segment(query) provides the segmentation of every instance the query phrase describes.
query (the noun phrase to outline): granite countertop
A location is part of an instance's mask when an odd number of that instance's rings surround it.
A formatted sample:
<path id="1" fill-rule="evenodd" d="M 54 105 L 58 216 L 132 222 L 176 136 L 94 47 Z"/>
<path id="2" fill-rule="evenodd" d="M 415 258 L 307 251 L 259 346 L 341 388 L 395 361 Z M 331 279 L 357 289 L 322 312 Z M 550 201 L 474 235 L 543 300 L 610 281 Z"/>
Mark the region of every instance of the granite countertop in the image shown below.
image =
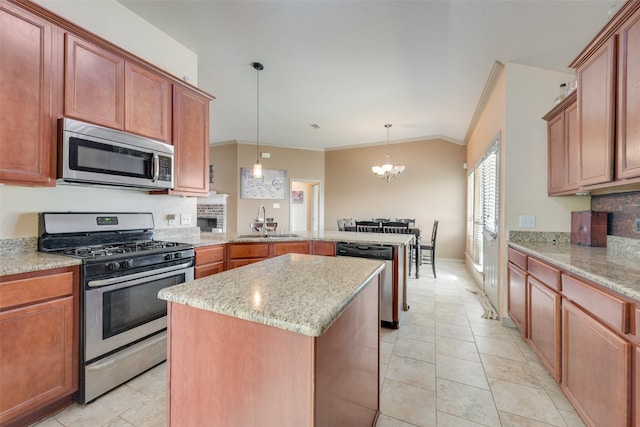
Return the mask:
<path id="1" fill-rule="evenodd" d="M 180 242 L 192 244 L 195 246 L 203 246 L 228 243 L 273 242 L 280 241 L 316 240 L 329 241 L 340 241 L 358 243 L 398 245 L 403 245 L 410 244 L 413 240 L 413 234 L 368 233 L 361 232 L 324 231 L 314 232 L 303 231 L 282 235 L 277 233 L 265 238 L 258 234 L 250 237 L 242 237 L 249 234 L 227 233 L 217 233 L 201 232 L 199 236 L 194 236 L 178 238 Z M 290 235 L 295 233 L 295 237 Z"/>
<path id="2" fill-rule="evenodd" d="M 65 256 L 39 252 L 34 249 L 29 250 L 0 250 L 0 276 L 10 275 L 29 272 L 80 265 L 82 264 L 82 260 Z"/>
<path id="3" fill-rule="evenodd" d="M 365 284 L 384 269 L 384 262 L 367 259 L 347 257 L 331 257 L 296 254 L 287 254 L 281 256 L 160 290 L 158 297 L 164 300 L 267 325 L 309 336 L 321 336 L 363 288 Z"/>
<path id="4" fill-rule="evenodd" d="M 510 240 L 509 244 L 515 248 L 520 249 L 547 262 L 555 265 L 567 271 L 578 275 L 640 302 L 640 253 L 633 250 L 622 251 L 604 247 L 587 247 L 564 243 L 535 242 Z"/>

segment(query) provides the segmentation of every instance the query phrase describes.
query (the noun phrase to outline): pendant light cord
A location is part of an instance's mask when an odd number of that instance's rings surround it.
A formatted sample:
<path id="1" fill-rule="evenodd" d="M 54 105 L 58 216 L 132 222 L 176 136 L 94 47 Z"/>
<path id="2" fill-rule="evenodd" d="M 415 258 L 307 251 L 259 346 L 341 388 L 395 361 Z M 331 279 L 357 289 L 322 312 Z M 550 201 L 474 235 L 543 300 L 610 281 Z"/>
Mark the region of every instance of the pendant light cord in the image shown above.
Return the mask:
<path id="1" fill-rule="evenodd" d="M 256 68 L 257 84 L 257 103 L 256 101 L 257 106 L 256 111 L 257 109 L 256 132 L 257 135 L 256 140 L 257 138 L 256 145 L 256 163 L 259 163 L 259 106 L 260 90 L 259 77 L 260 69 L 262 68 Z"/>

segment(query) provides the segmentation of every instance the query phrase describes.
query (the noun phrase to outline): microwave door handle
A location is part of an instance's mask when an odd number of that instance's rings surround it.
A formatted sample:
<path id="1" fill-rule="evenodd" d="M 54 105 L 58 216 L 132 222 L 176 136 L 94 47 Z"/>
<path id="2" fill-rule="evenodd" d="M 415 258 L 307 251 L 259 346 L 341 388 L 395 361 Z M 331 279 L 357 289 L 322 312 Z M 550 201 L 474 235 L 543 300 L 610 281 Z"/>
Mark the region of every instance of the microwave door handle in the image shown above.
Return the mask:
<path id="1" fill-rule="evenodd" d="M 157 182 L 159 177 L 159 158 L 158 154 L 153 153 L 152 163 L 152 167 L 153 171 L 152 182 Z"/>

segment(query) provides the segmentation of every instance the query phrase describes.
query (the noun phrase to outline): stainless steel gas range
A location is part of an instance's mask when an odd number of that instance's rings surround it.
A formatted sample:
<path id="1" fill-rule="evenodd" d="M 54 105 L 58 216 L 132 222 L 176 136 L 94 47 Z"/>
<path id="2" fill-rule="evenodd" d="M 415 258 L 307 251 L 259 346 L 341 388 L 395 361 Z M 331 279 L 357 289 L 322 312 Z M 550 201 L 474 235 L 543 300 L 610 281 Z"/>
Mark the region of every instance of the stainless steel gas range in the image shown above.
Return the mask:
<path id="1" fill-rule="evenodd" d="M 166 360 L 166 325 L 167 307 L 166 302 L 156 297 L 160 289 L 194 279 L 194 248 L 187 244 L 153 240 L 154 216 L 150 213 L 94 213 L 46 212 L 40 214 L 39 251 L 51 252 L 82 259 L 80 303 L 80 355 L 79 390 L 73 398 L 80 403 L 89 403 L 106 392 L 154 366 Z"/>

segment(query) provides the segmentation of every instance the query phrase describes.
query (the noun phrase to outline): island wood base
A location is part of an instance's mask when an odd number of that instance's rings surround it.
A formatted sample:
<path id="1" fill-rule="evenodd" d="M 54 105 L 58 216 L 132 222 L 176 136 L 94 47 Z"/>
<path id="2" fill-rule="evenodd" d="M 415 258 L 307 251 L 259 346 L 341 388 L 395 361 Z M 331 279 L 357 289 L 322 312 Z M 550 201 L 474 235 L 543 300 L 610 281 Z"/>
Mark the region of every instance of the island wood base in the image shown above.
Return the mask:
<path id="1" fill-rule="evenodd" d="M 376 275 L 322 336 L 314 337 L 299 334 L 281 329 L 183 305 L 175 302 L 169 303 L 168 400 L 168 426 L 200 426 L 204 425 L 234 427 L 375 426 L 379 409 L 379 308 L 378 279 Z"/>

